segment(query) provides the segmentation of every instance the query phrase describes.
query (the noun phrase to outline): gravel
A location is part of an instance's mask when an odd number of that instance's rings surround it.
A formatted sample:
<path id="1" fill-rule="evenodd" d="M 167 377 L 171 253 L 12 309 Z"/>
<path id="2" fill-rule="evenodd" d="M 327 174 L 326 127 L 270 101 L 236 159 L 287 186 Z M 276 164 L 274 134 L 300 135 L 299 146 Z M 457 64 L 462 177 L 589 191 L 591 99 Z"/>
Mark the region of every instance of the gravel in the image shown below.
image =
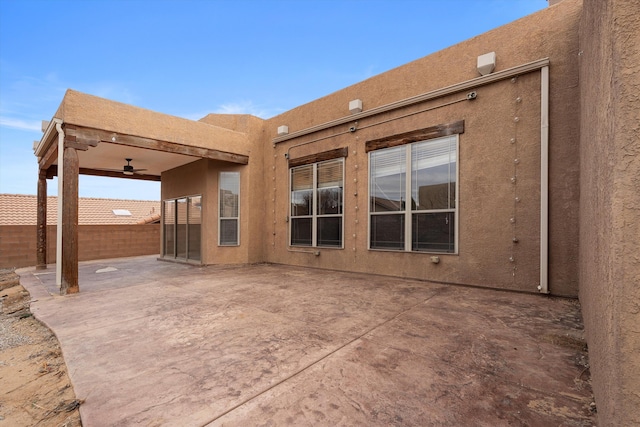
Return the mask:
<path id="1" fill-rule="evenodd" d="M 0 351 L 20 346 L 26 344 L 30 344 L 34 341 L 29 337 L 17 332 L 13 326 L 15 322 L 21 321 L 14 317 L 10 317 L 4 314 L 0 314 Z"/>
<path id="2" fill-rule="evenodd" d="M 26 344 L 30 344 L 34 341 L 28 336 L 25 336 L 23 332 L 19 331 L 20 328 L 16 328 L 16 323 L 31 315 L 29 308 L 29 294 L 19 284 L 19 277 L 15 274 L 13 270 L 0 269 L 0 351 L 12 348 Z"/>

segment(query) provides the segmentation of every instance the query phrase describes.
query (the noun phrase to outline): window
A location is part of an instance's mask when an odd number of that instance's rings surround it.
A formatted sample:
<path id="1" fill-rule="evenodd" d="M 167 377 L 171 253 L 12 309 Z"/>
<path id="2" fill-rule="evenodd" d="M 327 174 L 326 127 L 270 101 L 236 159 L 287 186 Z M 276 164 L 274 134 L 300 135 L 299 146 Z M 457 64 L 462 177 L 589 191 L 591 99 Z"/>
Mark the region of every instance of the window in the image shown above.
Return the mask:
<path id="1" fill-rule="evenodd" d="M 290 245 L 295 246 L 332 247 L 342 247 L 343 201 L 343 178 L 344 158 L 330 160 L 291 168 L 290 172 L 291 198 Z"/>
<path id="2" fill-rule="evenodd" d="M 369 152 L 370 176 L 370 214 L 369 245 L 370 249 L 455 253 L 457 249 L 456 240 L 457 206 L 457 157 L 458 135 L 450 136 L 381 149 Z"/>
<path id="3" fill-rule="evenodd" d="M 235 246 L 239 245 L 239 212 L 240 172 L 220 172 L 219 183 L 219 202 L 220 206 L 219 215 L 219 245 L 224 246 Z"/>
<path id="4" fill-rule="evenodd" d="M 164 211 L 163 220 L 163 257 L 199 261 L 201 258 L 201 203 L 202 197 L 198 195 L 196 196 L 184 197 L 176 199 L 170 199 L 163 202 Z"/>

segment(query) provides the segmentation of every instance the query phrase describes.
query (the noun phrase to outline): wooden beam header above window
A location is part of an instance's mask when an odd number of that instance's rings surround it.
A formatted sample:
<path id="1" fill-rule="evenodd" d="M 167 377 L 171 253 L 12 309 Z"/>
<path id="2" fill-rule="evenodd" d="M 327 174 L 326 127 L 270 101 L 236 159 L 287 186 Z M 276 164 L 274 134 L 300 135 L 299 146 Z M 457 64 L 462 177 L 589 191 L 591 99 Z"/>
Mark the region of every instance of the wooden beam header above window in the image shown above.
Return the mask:
<path id="1" fill-rule="evenodd" d="M 464 133 L 464 120 L 445 124 L 441 124 L 422 129 L 394 135 L 373 140 L 367 141 L 365 147 L 365 152 L 369 152 L 375 150 L 393 147 L 426 140 L 452 135 Z"/>
<path id="2" fill-rule="evenodd" d="M 317 153 L 293 159 L 289 159 L 289 167 L 294 167 L 325 161 L 339 158 L 343 158 L 348 156 L 348 151 L 347 147 L 342 147 L 344 148 L 340 148 L 319 153 Z"/>

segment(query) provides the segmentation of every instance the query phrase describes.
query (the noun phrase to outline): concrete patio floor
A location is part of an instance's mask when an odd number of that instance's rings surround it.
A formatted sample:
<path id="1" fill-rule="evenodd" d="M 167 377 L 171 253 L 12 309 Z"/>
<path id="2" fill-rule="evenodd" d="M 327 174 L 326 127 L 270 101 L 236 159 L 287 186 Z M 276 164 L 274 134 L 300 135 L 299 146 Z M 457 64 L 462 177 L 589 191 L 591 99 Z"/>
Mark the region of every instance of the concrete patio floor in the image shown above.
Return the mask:
<path id="1" fill-rule="evenodd" d="M 55 285 L 55 270 L 19 270 L 22 285 L 32 294 L 32 313 L 54 331 L 60 342 L 77 398 L 85 400 L 81 412 L 84 427 L 142 425 L 146 426 L 291 425 L 592 426 L 595 418 L 588 409 L 592 400 L 578 304 L 573 300 L 444 285 L 388 277 L 270 265 L 231 267 L 197 267 L 158 261 L 153 256 L 80 263 L 80 294 L 61 297 Z"/>

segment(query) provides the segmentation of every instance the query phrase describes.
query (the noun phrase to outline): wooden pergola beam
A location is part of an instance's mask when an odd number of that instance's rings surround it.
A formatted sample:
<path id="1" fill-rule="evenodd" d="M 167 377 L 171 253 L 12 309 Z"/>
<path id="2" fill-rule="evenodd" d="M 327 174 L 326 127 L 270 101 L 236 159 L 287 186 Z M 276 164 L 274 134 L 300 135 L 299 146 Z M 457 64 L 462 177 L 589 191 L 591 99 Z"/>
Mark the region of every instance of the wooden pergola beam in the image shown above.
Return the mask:
<path id="1" fill-rule="evenodd" d="M 79 174 L 82 175 L 101 176 L 104 177 L 121 178 L 138 180 L 153 181 L 160 182 L 162 177 L 154 175 L 140 174 L 126 175 L 119 171 L 108 171 L 95 169 L 83 168 L 79 168 Z M 50 179 L 58 175 L 58 169 L 57 165 L 51 165 L 46 172 L 46 178 Z"/>
<path id="2" fill-rule="evenodd" d="M 39 165 L 40 169 L 45 170 L 49 168 L 57 159 L 58 144 L 56 139 L 54 140 L 49 147 L 43 156 L 39 159 Z"/>
<path id="3" fill-rule="evenodd" d="M 146 149 L 209 159 L 217 160 L 239 164 L 248 164 L 249 156 L 238 154 L 212 149 L 187 145 L 171 142 L 137 136 L 118 133 L 98 129 L 83 127 L 78 127 L 67 125 L 65 129 L 67 135 L 74 136 L 79 140 L 104 142 Z"/>

